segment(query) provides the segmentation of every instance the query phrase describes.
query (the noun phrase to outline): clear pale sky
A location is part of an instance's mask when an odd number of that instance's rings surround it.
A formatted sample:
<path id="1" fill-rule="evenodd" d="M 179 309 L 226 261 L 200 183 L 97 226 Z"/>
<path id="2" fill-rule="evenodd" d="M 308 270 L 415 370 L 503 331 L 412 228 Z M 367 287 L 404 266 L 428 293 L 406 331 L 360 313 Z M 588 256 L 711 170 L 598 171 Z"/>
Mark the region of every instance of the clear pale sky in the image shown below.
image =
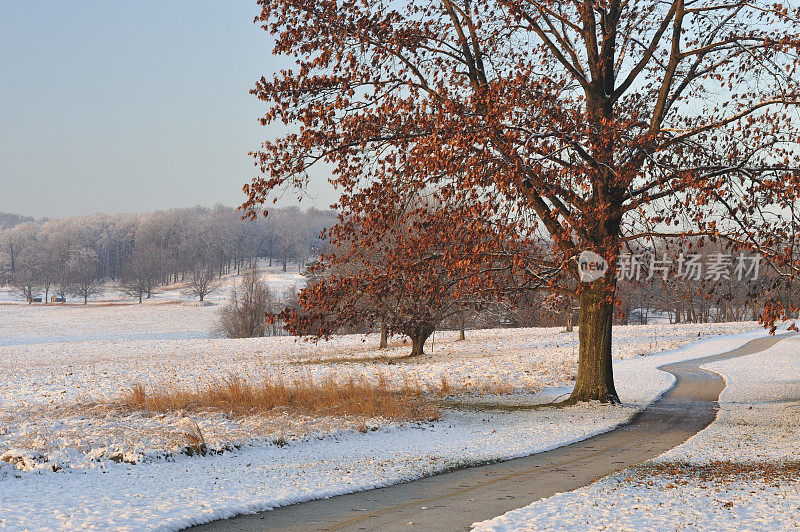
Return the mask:
<path id="1" fill-rule="evenodd" d="M 38 217 L 56 217 L 97 212 L 138 212 L 193 205 L 240 204 L 244 198 L 240 187 L 257 172 L 247 154 L 265 138 L 279 133 L 256 123 L 264 106 L 248 93 L 255 80 L 287 63 L 272 56 L 270 36 L 251 21 L 259 10 L 254 0 L 138 0 L 133 2 L 71 0 L 25 1 L 0 0 L 0 210 Z M 335 197 L 322 174 L 302 205 L 326 208 Z"/>

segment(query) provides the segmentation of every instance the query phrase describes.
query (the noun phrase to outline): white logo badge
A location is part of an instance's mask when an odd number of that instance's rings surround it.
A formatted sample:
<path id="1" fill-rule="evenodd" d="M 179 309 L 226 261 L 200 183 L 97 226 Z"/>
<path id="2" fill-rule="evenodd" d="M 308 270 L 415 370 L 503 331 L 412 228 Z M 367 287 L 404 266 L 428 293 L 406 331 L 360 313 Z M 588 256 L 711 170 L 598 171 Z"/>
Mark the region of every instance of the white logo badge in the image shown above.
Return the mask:
<path id="1" fill-rule="evenodd" d="M 583 282 L 592 282 L 601 278 L 605 275 L 608 270 L 608 263 L 603 257 L 591 251 L 582 251 L 578 257 L 578 264 L 580 280 Z"/>

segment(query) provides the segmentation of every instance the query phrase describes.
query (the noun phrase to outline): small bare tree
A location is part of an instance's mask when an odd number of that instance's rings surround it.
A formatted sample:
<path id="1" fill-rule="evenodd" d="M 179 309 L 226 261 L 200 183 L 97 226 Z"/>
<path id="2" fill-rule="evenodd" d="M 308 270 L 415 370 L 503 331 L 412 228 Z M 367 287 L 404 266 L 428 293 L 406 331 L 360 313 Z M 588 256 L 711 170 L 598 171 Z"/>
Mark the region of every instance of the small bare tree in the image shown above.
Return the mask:
<path id="1" fill-rule="evenodd" d="M 39 265 L 34 255 L 30 253 L 18 258 L 15 265 L 15 270 L 11 278 L 11 283 L 19 294 L 30 304 L 35 296 L 40 287 L 40 273 Z"/>
<path id="2" fill-rule="evenodd" d="M 158 276 L 158 271 L 155 253 L 151 250 L 145 250 L 137 249 L 131 255 L 125 263 L 122 271 L 121 284 L 123 293 L 139 299 L 137 301 L 141 304 L 145 293 L 149 299 Z"/>
<path id="3" fill-rule="evenodd" d="M 83 298 L 84 304 L 88 304 L 88 299 L 99 292 L 100 285 L 99 272 L 100 262 L 95 251 L 86 249 L 77 253 L 70 260 L 68 266 L 69 289 L 71 293 L 77 297 Z"/>
<path id="4" fill-rule="evenodd" d="M 210 263 L 199 263 L 193 267 L 188 277 L 188 284 L 185 293 L 199 298 L 199 302 L 203 302 L 205 297 L 219 288 L 220 284 L 213 267 Z"/>
<path id="5" fill-rule="evenodd" d="M 220 327 L 228 338 L 244 338 L 265 336 L 267 325 L 266 316 L 274 302 L 274 298 L 266 283 L 259 279 L 257 268 L 251 268 L 245 272 L 237 287 L 233 290 L 228 304 L 221 310 Z"/>

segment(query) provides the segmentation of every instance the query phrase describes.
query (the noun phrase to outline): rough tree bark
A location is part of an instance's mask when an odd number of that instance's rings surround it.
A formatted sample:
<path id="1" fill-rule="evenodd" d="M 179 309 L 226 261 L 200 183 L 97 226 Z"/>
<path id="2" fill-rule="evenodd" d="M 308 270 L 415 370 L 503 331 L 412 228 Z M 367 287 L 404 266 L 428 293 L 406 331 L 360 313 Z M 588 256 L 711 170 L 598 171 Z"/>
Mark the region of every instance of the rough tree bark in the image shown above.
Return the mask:
<path id="1" fill-rule="evenodd" d="M 386 323 L 382 321 L 380 327 L 380 341 L 379 348 L 383 349 L 388 347 L 388 331 Z"/>
<path id="2" fill-rule="evenodd" d="M 419 356 L 424 355 L 424 344 L 433 332 L 433 328 L 431 327 L 420 326 L 415 328 L 406 334 L 412 339 L 412 350 L 409 356 Z"/>
<path id="3" fill-rule="evenodd" d="M 609 285 L 609 281 L 602 279 L 591 283 L 580 295 L 579 334 L 579 366 L 578 375 L 574 390 L 567 402 L 574 403 L 595 400 L 603 402 L 620 403 L 614 384 L 612 364 L 612 354 L 611 345 L 614 308 L 613 299 L 613 284 Z"/>

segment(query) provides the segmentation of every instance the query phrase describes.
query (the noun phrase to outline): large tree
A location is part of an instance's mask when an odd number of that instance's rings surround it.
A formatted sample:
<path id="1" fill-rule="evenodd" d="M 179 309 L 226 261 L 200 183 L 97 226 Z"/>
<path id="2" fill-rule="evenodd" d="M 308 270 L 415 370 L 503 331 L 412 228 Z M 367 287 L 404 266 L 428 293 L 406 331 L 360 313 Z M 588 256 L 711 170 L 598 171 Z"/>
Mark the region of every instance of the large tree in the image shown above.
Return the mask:
<path id="1" fill-rule="evenodd" d="M 262 173 L 247 186 L 245 208 L 254 217 L 279 188 L 306 188 L 316 165 L 334 168 L 332 181 L 343 195 L 338 205 L 344 217 L 370 211 L 381 202 L 399 200 L 382 189 L 403 178 L 410 190 L 428 189 L 444 202 L 479 206 L 533 245 L 547 238 L 548 260 L 527 260 L 530 272 L 558 267 L 561 274 L 551 280 L 552 289 L 579 299 L 579 371 L 571 401 L 618 401 L 612 374 L 611 337 L 618 257 L 624 245 L 659 238 L 703 237 L 761 253 L 776 267 L 794 269 L 792 250 L 797 232 L 794 206 L 800 182 L 796 105 L 800 102 L 798 60 L 800 9 L 796 3 L 754 0 L 409 0 L 401 3 L 384 0 L 262 0 L 258 23 L 275 38 L 274 53 L 296 59 L 297 66 L 260 79 L 253 92 L 268 105 L 261 124 L 288 124 L 288 133 L 263 143 L 254 156 Z M 576 257 L 583 249 L 599 253 L 611 265 L 605 277 L 580 284 Z M 766 318 L 773 321 L 781 310 L 775 306 Z"/>

